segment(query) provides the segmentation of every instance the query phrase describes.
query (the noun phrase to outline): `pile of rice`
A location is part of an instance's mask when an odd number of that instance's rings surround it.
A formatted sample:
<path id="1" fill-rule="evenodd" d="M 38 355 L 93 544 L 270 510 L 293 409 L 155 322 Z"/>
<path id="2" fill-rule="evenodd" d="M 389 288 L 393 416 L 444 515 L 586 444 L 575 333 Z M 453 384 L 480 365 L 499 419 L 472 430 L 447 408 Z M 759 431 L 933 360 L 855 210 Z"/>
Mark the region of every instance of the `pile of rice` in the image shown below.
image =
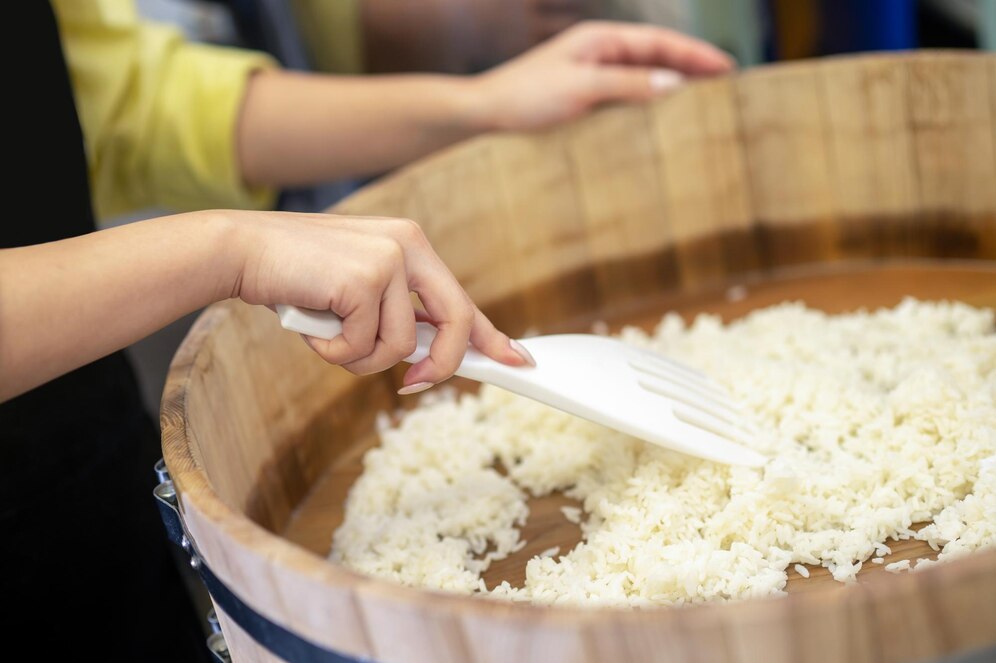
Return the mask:
<path id="1" fill-rule="evenodd" d="M 779 593 L 786 585 L 786 570 L 797 563 L 827 566 L 837 581 L 852 582 L 864 562 L 888 553 L 887 540 L 917 537 L 940 551 L 940 562 L 996 543 L 996 337 L 993 311 L 955 303 L 927 303 L 909 299 L 893 309 L 832 316 L 791 303 L 760 310 L 726 327 L 715 316 L 701 315 L 688 327 L 677 314 L 665 316 L 651 336 L 633 327 L 622 332 L 622 339 L 698 366 L 728 387 L 760 431 L 750 445 L 772 459 L 762 468 L 729 467 L 670 452 L 486 385 L 477 396 L 436 396 L 381 433 L 382 445 L 366 453 L 363 473 L 349 495 L 344 523 L 335 533 L 331 558 L 356 570 L 410 585 L 542 603 L 634 606 L 745 598 Z M 583 503 L 583 514 L 567 507 L 564 518 L 581 523 L 583 542 L 557 558 L 555 549 L 530 560 L 522 589 L 503 584 L 488 592 L 480 573 L 523 546 L 518 529 L 528 517 L 527 496 L 561 491 Z M 916 533 L 911 524 L 934 521 Z M 495 470 L 498 461 L 507 469 L 507 477 Z"/>

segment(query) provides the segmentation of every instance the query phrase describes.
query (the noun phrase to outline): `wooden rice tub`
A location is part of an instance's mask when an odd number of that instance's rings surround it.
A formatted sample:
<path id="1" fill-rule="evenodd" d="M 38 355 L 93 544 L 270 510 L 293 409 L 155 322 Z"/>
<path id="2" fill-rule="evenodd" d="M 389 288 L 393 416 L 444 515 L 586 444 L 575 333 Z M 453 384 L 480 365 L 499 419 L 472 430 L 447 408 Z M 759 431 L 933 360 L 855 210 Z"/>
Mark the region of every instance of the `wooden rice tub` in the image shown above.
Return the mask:
<path id="1" fill-rule="evenodd" d="M 701 82 L 648 106 L 611 107 L 568 127 L 543 133 L 486 136 L 452 148 L 367 187 L 335 208 L 337 213 L 393 215 L 416 219 L 469 292 L 505 331 L 583 329 L 594 320 L 647 322 L 670 307 L 685 313 L 711 309 L 729 317 L 791 297 L 831 311 L 896 303 L 905 294 L 996 306 L 996 56 L 933 52 L 837 59 L 760 68 L 732 78 Z M 162 407 L 163 446 L 186 526 L 206 564 L 231 591 L 259 614 L 313 644 L 351 658 L 413 662 L 517 662 L 684 661 L 780 663 L 925 660 L 981 649 L 996 655 L 996 549 L 912 575 L 872 574 L 847 590 L 817 574 L 805 583 L 792 573 L 789 597 L 735 603 L 638 610 L 547 608 L 422 591 L 359 575 L 324 560 L 361 452 L 371 444 L 375 413 L 399 407 L 399 372 L 360 379 L 321 362 L 266 309 L 230 302 L 211 307 L 196 324 L 172 363 Z M 558 497 L 536 503 L 525 536 L 538 548 L 578 536 L 552 520 Z M 276 660 L 222 613 L 223 630 L 236 661 Z M 489 571 L 490 579 L 521 576 L 522 559 Z M 925 551 L 904 542 L 895 554 L 914 558 Z"/>

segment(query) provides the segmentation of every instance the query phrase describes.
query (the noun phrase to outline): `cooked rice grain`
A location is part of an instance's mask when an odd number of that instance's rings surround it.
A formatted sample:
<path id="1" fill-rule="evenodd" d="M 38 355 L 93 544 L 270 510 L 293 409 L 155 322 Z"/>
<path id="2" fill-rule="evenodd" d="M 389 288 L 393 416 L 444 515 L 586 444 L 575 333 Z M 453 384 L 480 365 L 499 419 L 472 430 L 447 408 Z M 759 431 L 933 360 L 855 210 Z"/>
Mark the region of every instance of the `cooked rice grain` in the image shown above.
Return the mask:
<path id="1" fill-rule="evenodd" d="M 716 316 L 701 315 L 688 327 L 677 314 L 666 315 L 651 336 L 634 327 L 622 331 L 623 340 L 693 363 L 727 386 L 760 431 L 750 445 L 772 459 L 764 468 L 729 467 L 673 453 L 486 385 L 477 396 L 438 398 L 405 416 L 399 426 L 382 431 L 382 444 L 365 455 L 365 470 L 348 497 L 345 522 L 335 533 L 331 558 L 354 569 L 407 584 L 467 593 L 485 592 L 479 574 L 524 545 L 518 530 L 528 517 L 527 497 L 561 490 L 583 504 L 581 526 L 584 540 L 565 555 L 530 559 L 522 589 L 503 583 L 489 594 L 519 601 L 597 605 L 672 604 L 762 596 L 782 592 L 789 564 L 823 565 L 841 582 L 852 582 L 864 561 L 887 553 L 886 540 L 915 537 L 937 546 L 942 562 L 996 542 L 996 340 L 993 311 L 955 303 L 926 303 L 909 299 L 894 308 L 832 316 L 792 303 L 757 311 L 726 327 Z M 914 533 L 911 524 L 932 520 L 932 524 Z M 910 567 L 908 562 L 885 566 L 889 571 Z M 493 469 L 498 461 L 507 469 L 507 477 Z"/>

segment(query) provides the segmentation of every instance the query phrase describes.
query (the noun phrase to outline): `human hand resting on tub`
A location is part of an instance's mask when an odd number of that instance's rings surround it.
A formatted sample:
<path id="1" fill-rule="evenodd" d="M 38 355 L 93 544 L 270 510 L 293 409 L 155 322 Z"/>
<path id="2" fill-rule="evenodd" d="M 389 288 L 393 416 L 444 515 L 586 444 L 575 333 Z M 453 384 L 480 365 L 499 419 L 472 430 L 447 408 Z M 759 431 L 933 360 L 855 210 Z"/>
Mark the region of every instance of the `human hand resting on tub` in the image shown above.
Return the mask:
<path id="1" fill-rule="evenodd" d="M 674 89 L 684 78 L 728 73 L 734 62 L 721 51 L 701 40 L 655 26 L 605 22 L 585 22 L 574 26 L 503 65 L 475 76 L 403 75 L 340 77 L 263 70 L 250 79 L 240 114 L 237 137 L 240 173 L 248 185 L 297 186 L 339 178 L 382 173 L 447 145 L 486 131 L 539 129 L 573 119 L 604 103 L 644 101 Z"/>
<path id="2" fill-rule="evenodd" d="M 251 304 L 287 304 L 334 312 L 343 318 L 343 335 L 330 341 L 305 338 L 322 358 L 360 374 L 385 370 L 414 351 L 416 314 L 409 293 L 415 291 L 426 308 L 424 315 L 439 328 L 430 356 L 411 367 L 405 375 L 402 393 L 416 393 L 451 376 L 464 356 L 468 341 L 492 358 L 515 367 L 531 363 L 528 353 L 499 331 L 480 312 L 431 247 L 417 225 L 408 220 L 273 212 L 207 211 L 159 218 L 45 244 L 0 250 L 0 401 L 9 399 L 66 372 L 121 349 L 186 314 L 216 301 L 238 297 Z"/>
<path id="3" fill-rule="evenodd" d="M 580 23 L 507 63 L 478 76 L 473 83 L 481 90 L 480 96 L 486 99 L 494 129 L 534 129 L 549 126 L 575 118 L 603 103 L 645 101 L 666 93 L 679 86 L 686 77 L 707 76 L 729 72 L 734 66 L 733 60 L 722 51 L 703 41 L 671 30 L 649 25 L 591 21 Z"/>

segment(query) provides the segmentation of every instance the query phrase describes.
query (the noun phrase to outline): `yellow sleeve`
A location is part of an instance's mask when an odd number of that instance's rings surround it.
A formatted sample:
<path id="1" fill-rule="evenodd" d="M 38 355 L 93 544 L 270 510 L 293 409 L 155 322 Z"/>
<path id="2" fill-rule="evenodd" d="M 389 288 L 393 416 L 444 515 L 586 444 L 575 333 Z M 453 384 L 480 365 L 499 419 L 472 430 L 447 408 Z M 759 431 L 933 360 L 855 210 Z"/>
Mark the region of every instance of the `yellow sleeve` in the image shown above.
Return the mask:
<path id="1" fill-rule="evenodd" d="M 96 216 L 103 218 L 151 205 L 176 210 L 231 207 L 256 208 L 273 205 L 274 191 L 246 187 L 239 172 L 235 142 L 236 124 L 248 79 L 254 70 L 276 66 L 268 56 L 254 52 L 187 43 L 174 28 L 139 21 L 132 0 L 54 0 L 64 47 L 86 145 Z"/>
<path id="2" fill-rule="evenodd" d="M 293 0 L 292 7 L 299 30 L 309 56 L 315 69 L 323 72 L 341 74 L 359 74 L 365 71 L 363 52 L 363 33 L 360 0 Z"/>

